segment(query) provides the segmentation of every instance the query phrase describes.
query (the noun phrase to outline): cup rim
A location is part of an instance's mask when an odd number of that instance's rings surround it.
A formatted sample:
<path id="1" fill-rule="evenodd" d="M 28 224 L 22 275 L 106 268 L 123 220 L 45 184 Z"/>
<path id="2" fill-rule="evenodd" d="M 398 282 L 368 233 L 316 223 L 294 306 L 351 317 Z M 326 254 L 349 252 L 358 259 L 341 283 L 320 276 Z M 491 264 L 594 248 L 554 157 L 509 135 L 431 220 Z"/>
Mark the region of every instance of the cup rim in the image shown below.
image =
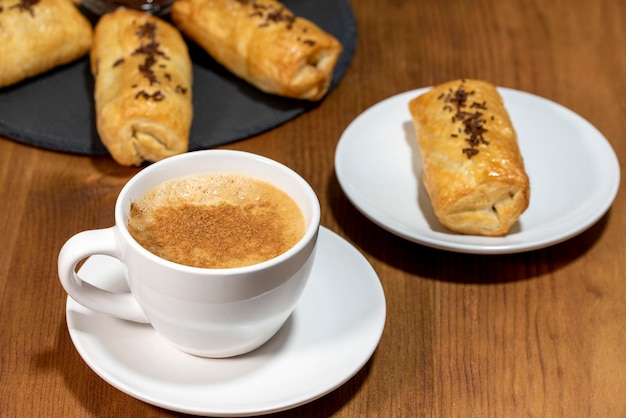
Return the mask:
<path id="1" fill-rule="evenodd" d="M 124 186 L 118 195 L 115 206 L 115 225 L 118 232 L 122 234 L 128 244 L 132 246 L 143 256 L 156 263 L 175 269 L 190 273 L 201 274 L 209 273 L 223 275 L 239 275 L 266 269 L 279 264 L 290 258 L 305 248 L 318 233 L 320 225 L 321 209 L 317 195 L 311 186 L 299 173 L 282 163 L 264 156 L 246 151 L 209 149 L 189 152 L 169 157 L 154 163 L 135 174 Z M 246 266 L 226 268 L 211 268 L 191 266 L 171 261 L 158 256 L 146 249 L 135 240 L 128 230 L 124 212 L 124 205 L 127 195 L 142 178 L 155 171 L 161 170 L 163 166 L 175 164 L 180 160 L 191 158 L 203 158 L 200 154 L 204 155 L 208 154 L 228 156 L 234 155 L 257 160 L 273 166 L 292 176 L 297 183 L 302 187 L 311 203 L 311 220 L 303 236 L 296 244 L 280 255 L 262 262 Z M 171 179 L 178 177 L 174 175 Z"/>

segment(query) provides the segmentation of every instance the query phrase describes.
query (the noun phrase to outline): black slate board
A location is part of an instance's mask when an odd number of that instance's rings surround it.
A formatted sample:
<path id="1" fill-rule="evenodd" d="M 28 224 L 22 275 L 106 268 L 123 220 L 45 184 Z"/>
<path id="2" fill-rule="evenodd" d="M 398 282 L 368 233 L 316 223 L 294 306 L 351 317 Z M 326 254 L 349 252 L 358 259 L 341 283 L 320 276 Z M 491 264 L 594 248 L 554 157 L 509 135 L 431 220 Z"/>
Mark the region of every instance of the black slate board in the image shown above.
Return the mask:
<path id="1" fill-rule="evenodd" d="M 96 133 L 93 97 L 93 79 L 89 69 L 88 57 L 14 85 L 0 89 L 0 135 L 19 142 L 50 150 L 87 155 L 103 155 L 108 153 Z M 252 136 L 280 125 L 320 104 L 278 97 L 263 93 L 229 73 L 194 43 L 189 41 L 188 45 L 193 63 L 193 94 L 194 116 L 190 134 L 190 150 L 205 149 L 234 142 Z M 357 44 L 357 24 L 350 5 L 346 0 L 286 0 L 282 3 L 298 16 L 305 17 L 336 37 L 342 44 L 344 49 L 335 70 L 331 88 L 335 87 L 350 65 Z"/>

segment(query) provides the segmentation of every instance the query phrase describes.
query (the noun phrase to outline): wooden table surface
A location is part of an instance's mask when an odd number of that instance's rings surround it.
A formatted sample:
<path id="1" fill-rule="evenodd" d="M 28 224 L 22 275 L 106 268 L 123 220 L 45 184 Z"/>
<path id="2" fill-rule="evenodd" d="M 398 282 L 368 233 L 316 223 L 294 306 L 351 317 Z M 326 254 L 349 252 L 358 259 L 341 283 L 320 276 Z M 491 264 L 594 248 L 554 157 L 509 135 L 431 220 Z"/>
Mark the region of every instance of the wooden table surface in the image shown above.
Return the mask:
<path id="1" fill-rule="evenodd" d="M 306 405 L 276 415 L 287 417 L 458 417 L 626 417 L 626 215 L 626 196 L 623 183 L 609 212 L 588 230 L 565 242 L 541 250 L 509 255 L 470 255 L 437 250 L 406 241 L 373 224 L 351 205 L 338 183 L 334 169 L 334 153 L 339 137 L 350 122 L 368 107 L 394 94 L 462 77 L 481 78 L 502 86 L 537 94 L 564 105 L 591 122 L 608 138 L 619 159 L 626 162 L 626 28 L 626 2 L 619 0 L 486 0 L 394 1 L 360 0 L 351 2 L 359 25 L 359 39 L 354 61 L 339 85 L 317 108 L 273 130 L 225 147 L 262 154 L 291 166 L 310 182 L 321 200 L 323 225 L 348 240 L 367 258 L 379 276 L 388 302 L 386 325 L 377 350 L 363 369 L 338 389 Z M 3 248 L 0 252 L 0 417 L 138 416 L 161 417 L 177 415 L 133 398 L 106 383 L 85 364 L 70 341 L 65 320 L 66 295 L 57 278 L 56 259 L 64 240 L 82 230 L 112 226 L 114 201 L 123 184 L 140 169 L 120 167 L 108 157 L 86 157 L 47 151 L 0 138 L 0 227 Z"/>

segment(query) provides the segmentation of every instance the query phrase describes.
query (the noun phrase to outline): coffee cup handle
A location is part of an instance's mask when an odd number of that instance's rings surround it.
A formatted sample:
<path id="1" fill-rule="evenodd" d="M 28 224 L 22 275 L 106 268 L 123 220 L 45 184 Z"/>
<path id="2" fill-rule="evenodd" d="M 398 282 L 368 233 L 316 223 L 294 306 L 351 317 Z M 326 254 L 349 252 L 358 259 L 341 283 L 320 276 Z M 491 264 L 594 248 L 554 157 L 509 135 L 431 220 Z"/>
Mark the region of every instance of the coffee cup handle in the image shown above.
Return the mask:
<path id="1" fill-rule="evenodd" d="M 108 314 L 123 319 L 145 323 L 149 322 L 145 314 L 131 293 L 115 293 L 104 290 L 88 283 L 80 278 L 76 272 L 76 268 L 79 262 L 93 255 L 101 254 L 111 256 L 121 260 L 120 246 L 116 237 L 116 226 L 108 228 L 84 231 L 73 236 L 63 245 L 58 258 L 58 273 L 61 283 L 68 295 L 80 304 L 92 310 Z"/>

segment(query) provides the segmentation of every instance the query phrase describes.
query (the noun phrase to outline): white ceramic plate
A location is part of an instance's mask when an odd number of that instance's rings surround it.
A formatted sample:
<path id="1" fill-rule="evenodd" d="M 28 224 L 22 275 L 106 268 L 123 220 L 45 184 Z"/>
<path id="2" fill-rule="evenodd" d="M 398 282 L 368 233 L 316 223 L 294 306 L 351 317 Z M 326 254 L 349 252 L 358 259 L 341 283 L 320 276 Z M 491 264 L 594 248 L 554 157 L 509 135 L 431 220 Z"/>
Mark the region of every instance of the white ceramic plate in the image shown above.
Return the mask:
<path id="1" fill-rule="evenodd" d="M 381 337 L 386 317 L 386 305 L 383 290 L 376 273 L 364 257 L 342 238 L 325 228 L 321 228 L 313 273 L 300 301 L 290 319 L 273 339 L 252 353 L 229 359 L 207 359 L 188 355 L 174 348 L 147 325 L 121 320 L 86 309 L 68 297 L 66 317 L 70 336 L 81 357 L 103 379 L 123 392 L 148 403 L 179 412 L 210 416 L 244 416 L 264 414 L 288 409 L 316 399 L 340 386 L 357 373 L 372 355 Z M 119 291 L 123 271 L 118 260 L 105 256 L 91 256 L 78 273 L 101 287 Z"/>
<path id="2" fill-rule="evenodd" d="M 440 224 L 432 211 L 429 198 L 421 182 L 421 162 L 407 102 L 428 90 L 424 88 L 393 96 L 371 107 L 356 118 L 347 128 L 341 137 L 336 150 L 335 167 L 339 183 L 350 200 L 362 213 L 376 224 L 401 237 L 428 246 L 458 252 L 492 254 L 513 253 L 541 248 L 561 242 L 585 230 L 598 220 L 610 207 L 618 190 L 620 178 L 619 162 L 609 143 L 598 130 L 583 118 L 559 104 L 531 94 L 505 88 L 499 88 L 518 135 L 519 143 L 531 184 L 531 195 L 529 207 L 505 237 L 484 237 L 455 234 Z"/>

